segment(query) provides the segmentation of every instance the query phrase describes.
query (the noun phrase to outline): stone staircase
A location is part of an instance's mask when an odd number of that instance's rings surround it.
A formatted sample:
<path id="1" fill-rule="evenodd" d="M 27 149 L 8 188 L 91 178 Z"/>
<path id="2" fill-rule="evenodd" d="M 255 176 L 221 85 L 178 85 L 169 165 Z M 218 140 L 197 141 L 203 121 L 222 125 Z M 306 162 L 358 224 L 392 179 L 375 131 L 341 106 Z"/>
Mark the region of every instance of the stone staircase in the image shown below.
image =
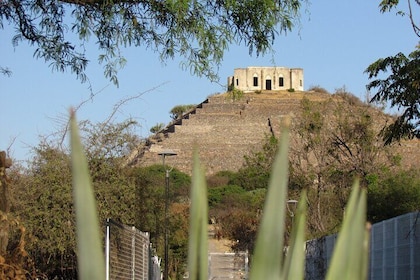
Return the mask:
<path id="1" fill-rule="evenodd" d="M 161 164 L 162 160 L 158 153 L 164 150 L 169 149 L 177 153 L 176 157 L 167 157 L 167 164 L 171 165 L 188 174 L 192 173 L 192 162 L 193 152 L 196 148 L 207 176 L 222 170 L 237 170 L 242 166 L 244 156 L 258 149 L 265 137 L 271 133 L 279 134 L 281 120 L 285 115 L 296 114 L 300 111 L 300 103 L 303 97 L 313 100 L 326 98 L 329 96 L 316 93 L 307 93 L 271 92 L 262 94 L 247 94 L 241 99 L 234 101 L 227 93 L 212 96 L 183 116 L 183 118 L 170 124 L 161 132 L 149 138 L 147 144 L 139 149 L 136 154 L 132 155 L 129 160 L 131 165 L 141 165 L 146 166 L 154 164 Z"/>

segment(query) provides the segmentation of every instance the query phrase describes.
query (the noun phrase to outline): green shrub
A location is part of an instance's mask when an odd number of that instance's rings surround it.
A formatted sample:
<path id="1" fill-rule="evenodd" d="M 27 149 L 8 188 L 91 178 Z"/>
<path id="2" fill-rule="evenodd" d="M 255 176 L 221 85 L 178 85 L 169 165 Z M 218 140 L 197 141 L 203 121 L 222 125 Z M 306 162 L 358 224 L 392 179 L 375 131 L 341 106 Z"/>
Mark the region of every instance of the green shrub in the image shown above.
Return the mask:
<path id="1" fill-rule="evenodd" d="M 233 88 L 232 90 L 228 92 L 228 94 L 229 98 L 230 98 L 234 101 L 240 100 L 244 96 L 244 92 L 243 91 L 236 88 Z"/>
<path id="2" fill-rule="evenodd" d="M 288 145 L 289 130 L 287 126 L 281 134 L 279 151 L 273 166 L 262 217 L 257 236 L 250 274 L 250 280 L 271 279 L 304 279 L 305 253 L 304 249 L 306 217 L 306 196 L 304 191 L 299 203 L 286 257 L 283 261 L 284 240 L 288 174 Z M 356 182 L 348 204 L 341 231 L 340 231 L 326 279 L 367 279 L 368 263 L 369 234 L 366 228 L 366 194 Z M 203 221 L 207 220 L 207 207 L 202 204 L 207 196 L 205 180 L 199 163 L 197 153 L 195 153 L 194 160 L 191 206 L 190 239 L 188 260 L 189 280 L 207 279 L 208 275 L 207 250 L 207 224 Z"/>
<path id="3" fill-rule="evenodd" d="M 295 213 L 294 223 L 286 256 L 283 257 L 286 208 L 288 188 L 288 163 L 289 129 L 289 120 L 281 134 L 279 151 L 274 162 L 268 188 L 261 222 L 259 226 L 250 274 L 250 280 L 273 279 L 303 279 L 305 267 L 305 252 L 304 248 L 306 220 L 306 195 L 304 191 Z M 73 184 L 74 199 L 76 211 L 79 279 L 104 279 L 105 269 L 94 196 L 91 185 L 86 161 L 81 147 L 76 123 L 72 115 L 71 135 Z M 368 270 L 369 232 L 366 227 L 366 192 L 360 188 L 356 180 L 346 210 L 342 226 L 335 247 L 326 279 L 366 279 Z M 204 174 L 199 161 L 197 151 L 194 157 L 191 193 L 189 242 L 188 247 L 188 271 L 190 280 L 208 279 L 208 222 L 207 189 Z"/>
<path id="4" fill-rule="evenodd" d="M 314 85 L 316 86 L 312 86 L 308 88 L 308 91 L 312 91 L 320 93 L 329 93 L 326 89 L 318 85 Z"/>
<path id="5" fill-rule="evenodd" d="M 384 178 L 379 178 L 373 175 L 369 177 L 368 196 L 368 218 L 370 222 L 374 223 L 414 211 L 419 210 L 420 200 L 420 171 L 415 169 L 407 171 L 402 171 Z"/>
<path id="6" fill-rule="evenodd" d="M 208 189 L 208 195 L 209 207 L 212 207 L 218 204 L 225 198 L 228 196 L 235 194 L 244 194 L 245 190 L 239 186 L 235 185 L 225 185 L 227 186 L 222 186 Z"/>

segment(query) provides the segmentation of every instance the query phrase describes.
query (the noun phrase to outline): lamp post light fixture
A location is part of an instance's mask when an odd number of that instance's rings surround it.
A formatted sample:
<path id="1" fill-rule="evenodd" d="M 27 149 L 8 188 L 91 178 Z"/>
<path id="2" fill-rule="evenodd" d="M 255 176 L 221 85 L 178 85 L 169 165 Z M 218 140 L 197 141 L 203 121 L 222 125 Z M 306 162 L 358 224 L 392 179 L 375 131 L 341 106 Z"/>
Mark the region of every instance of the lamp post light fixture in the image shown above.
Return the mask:
<path id="1" fill-rule="evenodd" d="M 169 217 L 168 213 L 169 203 L 169 175 L 173 168 L 173 167 L 170 168 L 165 165 L 165 158 L 171 156 L 175 156 L 177 155 L 174 151 L 170 150 L 165 150 L 157 154 L 162 157 L 163 162 L 163 166 L 165 170 L 165 211 L 164 216 L 165 214 L 164 227 L 164 280 L 169 280 L 169 269 L 168 262 L 169 256 L 168 258 L 169 253 L 168 238 L 168 227 Z"/>
<path id="2" fill-rule="evenodd" d="M 293 222 L 295 213 L 297 206 L 298 201 L 296 200 L 288 200 L 286 206 L 287 204 L 287 209 L 289 213 L 292 220 L 292 225 L 293 227 Z"/>

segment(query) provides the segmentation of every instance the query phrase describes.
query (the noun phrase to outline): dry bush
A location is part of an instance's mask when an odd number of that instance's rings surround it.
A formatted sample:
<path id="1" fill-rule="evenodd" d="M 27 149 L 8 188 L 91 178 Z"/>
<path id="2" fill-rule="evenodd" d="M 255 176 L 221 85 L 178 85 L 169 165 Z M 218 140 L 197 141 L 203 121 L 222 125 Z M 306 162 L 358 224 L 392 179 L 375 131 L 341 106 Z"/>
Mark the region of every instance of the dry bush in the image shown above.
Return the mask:
<path id="1" fill-rule="evenodd" d="M 311 86 L 308 90 L 308 91 L 312 91 L 320 93 L 325 93 L 329 94 L 329 92 L 324 88 L 318 85 L 314 85 L 316 86 Z"/>

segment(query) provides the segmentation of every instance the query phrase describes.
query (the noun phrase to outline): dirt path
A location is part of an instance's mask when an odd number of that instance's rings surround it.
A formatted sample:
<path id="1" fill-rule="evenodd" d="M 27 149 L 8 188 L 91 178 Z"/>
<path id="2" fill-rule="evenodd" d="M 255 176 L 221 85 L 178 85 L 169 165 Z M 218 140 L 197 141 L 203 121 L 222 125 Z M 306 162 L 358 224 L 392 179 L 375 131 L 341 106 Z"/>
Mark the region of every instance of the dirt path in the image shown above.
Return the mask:
<path id="1" fill-rule="evenodd" d="M 220 253 L 233 252 L 231 248 L 232 241 L 228 240 L 229 239 L 219 238 L 221 239 L 216 238 L 216 233 L 215 226 L 213 225 L 209 225 L 208 230 L 208 238 L 209 242 L 208 245 L 208 249 L 209 253 Z"/>

